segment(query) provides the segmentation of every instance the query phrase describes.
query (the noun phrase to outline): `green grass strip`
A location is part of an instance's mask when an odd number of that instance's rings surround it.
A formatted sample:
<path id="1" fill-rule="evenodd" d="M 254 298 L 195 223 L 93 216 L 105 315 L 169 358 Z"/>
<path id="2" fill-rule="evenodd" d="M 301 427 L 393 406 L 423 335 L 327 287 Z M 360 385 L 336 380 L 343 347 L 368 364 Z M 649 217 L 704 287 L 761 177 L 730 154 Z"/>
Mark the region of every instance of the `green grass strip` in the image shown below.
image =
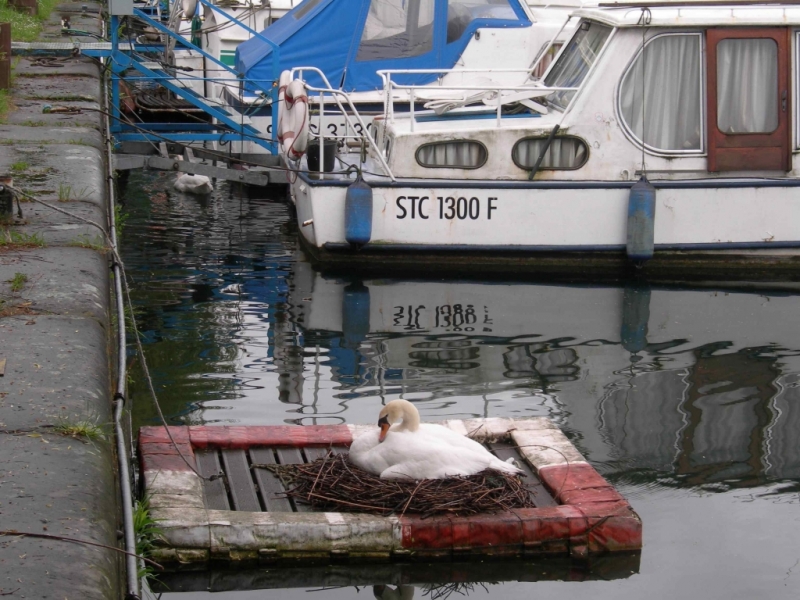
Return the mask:
<path id="1" fill-rule="evenodd" d="M 59 0 L 38 0 L 38 10 L 39 14 L 35 16 L 24 14 L 9 6 L 7 0 L 0 0 L 0 22 L 7 22 L 11 23 L 12 41 L 25 42 L 31 42 L 37 39 L 41 32 L 43 23 L 47 20 L 54 9 L 59 4 Z"/>

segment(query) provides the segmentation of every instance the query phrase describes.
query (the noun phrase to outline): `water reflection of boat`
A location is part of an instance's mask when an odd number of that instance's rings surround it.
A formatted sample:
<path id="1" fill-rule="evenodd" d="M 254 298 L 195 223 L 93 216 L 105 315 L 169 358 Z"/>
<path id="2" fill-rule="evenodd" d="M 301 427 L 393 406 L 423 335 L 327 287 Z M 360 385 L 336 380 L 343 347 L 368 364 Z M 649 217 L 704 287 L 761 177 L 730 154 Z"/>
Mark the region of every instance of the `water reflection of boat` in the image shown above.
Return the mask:
<path id="1" fill-rule="evenodd" d="M 380 387 L 386 400 L 400 396 L 419 401 L 422 410 L 435 404 L 438 415 L 451 397 L 453 415 L 546 414 L 576 434 L 579 447 L 593 462 L 624 465 L 619 471 L 634 476 L 637 470 L 658 470 L 675 483 L 749 485 L 756 478 L 797 477 L 800 472 L 800 450 L 794 434 L 800 427 L 800 405 L 798 401 L 800 318 L 790 316 L 800 310 L 794 295 L 695 290 L 428 281 L 377 280 L 351 281 L 325 277 L 299 263 L 291 284 L 292 321 L 299 324 L 304 345 L 326 348 L 324 359 L 341 385 L 338 398 L 352 398 Z M 302 382 L 295 390 L 294 401 L 305 405 Z M 308 379 L 312 374 L 294 371 L 295 376 Z"/>
<path id="2" fill-rule="evenodd" d="M 255 570 L 214 570 L 202 572 L 178 572 L 159 575 L 159 581 L 154 591 L 160 590 L 174 592 L 204 591 L 217 592 L 239 590 L 329 586 L 334 587 L 389 585 L 396 587 L 414 585 L 430 590 L 442 589 L 449 585 L 441 582 L 460 582 L 459 597 L 468 595 L 471 583 L 519 581 L 582 581 L 623 579 L 639 572 L 640 554 L 601 555 L 588 564 L 562 559 L 548 559 L 536 561 L 501 561 L 453 563 L 344 565 L 322 565 L 315 568 L 290 567 L 266 568 Z"/>

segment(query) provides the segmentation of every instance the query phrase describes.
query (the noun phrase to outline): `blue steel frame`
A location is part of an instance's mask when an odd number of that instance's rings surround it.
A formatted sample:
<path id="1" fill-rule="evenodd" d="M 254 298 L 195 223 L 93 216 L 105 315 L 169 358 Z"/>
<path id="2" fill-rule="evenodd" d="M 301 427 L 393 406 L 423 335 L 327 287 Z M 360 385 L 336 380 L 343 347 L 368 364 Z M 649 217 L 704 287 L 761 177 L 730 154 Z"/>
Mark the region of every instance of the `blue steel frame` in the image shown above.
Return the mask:
<path id="1" fill-rule="evenodd" d="M 112 15 L 110 20 L 111 52 L 98 52 L 111 59 L 111 108 L 112 114 L 111 131 L 117 141 L 143 141 L 158 142 L 167 140 L 178 142 L 207 141 L 254 141 L 272 153 L 277 155 L 277 146 L 275 142 L 262 139 L 258 131 L 250 125 L 237 124 L 234 116 L 219 107 L 210 105 L 194 92 L 174 83 L 175 79 L 161 69 L 154 70 L 145 66 L 138 60 L 119 48 L 119 16 Z M 121 73 L 133 67 L 147 79 L 157 82 L 233 130 L 233 132 L 217 132 L 212 124 L 141 124 L 134 128 L 123 124 L 120 112 L 120 87 Z M 246 81 L 272 98 L 272 106 L 277 106 L 280 52 L 279 46 L 245 24 L 214 5 L 208 0 L 199 0 L 201 4 L 222 15 L 271 47 L 273 59 L 273 80 L 267 87 L 260 81 Z M 158 31 L 175 39 L 182 45 L 195 51 L 238 78 L 243 80 L 243 75 L 166 27 L 146 13 L 135 8 L 134 15 Z M 272 110 L 272 132 L 277 131 L 278 111 Z M 162 132 L 155 135 L 142 130 Z"/>

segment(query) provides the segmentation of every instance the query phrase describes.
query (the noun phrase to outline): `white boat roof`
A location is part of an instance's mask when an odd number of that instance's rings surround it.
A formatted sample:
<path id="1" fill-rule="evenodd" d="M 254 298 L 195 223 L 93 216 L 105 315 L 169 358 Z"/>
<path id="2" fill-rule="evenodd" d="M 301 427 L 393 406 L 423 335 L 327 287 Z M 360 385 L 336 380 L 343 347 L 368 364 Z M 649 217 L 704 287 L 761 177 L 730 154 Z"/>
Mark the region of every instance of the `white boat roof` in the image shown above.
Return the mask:
<path id="1" fill-rule="evenodd" d="M 650 11 L 649 27 L 696 27 L 719 26 L 785 26 L 800 25 L 800 4 L 764 3 L 760 4 L 739 2 L 726 3 L 709 1 L 689 1 L 687 2 L 654 2 L 650 4 L 643 2 L 604 4 L 579 9 L 573 12 L 573 16 L 594 20 L 615 27 L 639 27 L 644 8 Z"/>

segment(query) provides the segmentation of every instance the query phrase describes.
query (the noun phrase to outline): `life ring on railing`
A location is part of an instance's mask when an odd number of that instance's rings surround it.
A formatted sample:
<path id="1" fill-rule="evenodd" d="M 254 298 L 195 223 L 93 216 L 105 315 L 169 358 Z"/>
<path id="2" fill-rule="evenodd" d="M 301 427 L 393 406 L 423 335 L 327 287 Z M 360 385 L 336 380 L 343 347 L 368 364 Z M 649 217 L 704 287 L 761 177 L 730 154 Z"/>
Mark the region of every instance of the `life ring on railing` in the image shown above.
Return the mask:
<path id="1" fill-rule="evenodd" d="M 282 73 L 279 85 L 279 105 L 278 128 L 278 140 L 284 153 L 288 159 L 297 160 L 301 158 L 305 152 L 308 144 L 309 130 L 309 121 L 308 99 L 304 84 L 299 80 L 290 81 L 284 88 L 284 76 Z"/>

